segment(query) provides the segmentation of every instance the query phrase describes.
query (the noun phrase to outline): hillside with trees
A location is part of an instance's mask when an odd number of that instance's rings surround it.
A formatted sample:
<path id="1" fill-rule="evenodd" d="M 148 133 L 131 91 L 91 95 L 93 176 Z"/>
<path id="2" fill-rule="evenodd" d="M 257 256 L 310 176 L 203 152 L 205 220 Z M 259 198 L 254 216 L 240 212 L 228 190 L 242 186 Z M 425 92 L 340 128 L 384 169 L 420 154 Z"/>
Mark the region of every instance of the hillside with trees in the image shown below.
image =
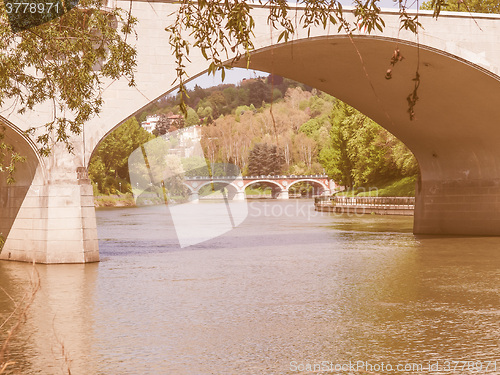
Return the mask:
<path id="1" fill-rule="evenodd" d="M 208 163 L 231 163 L 237 165 L 244 175 L 327 174 L 338 184 L 349 189 L 367 186 L 380 186 L 406 178 L 413 181 L 419 170 L 413 154 L 393 135 L 353 108 L 329 95 L 293 81 L 270 75 L 266 78 L 258 78 L 243 81 L 240 85 L 222 85 L 206 89 L 197 86 L 189 92 L 187 118 L 175 127 L 201 125 L 202 133 L 201 143 Z M 129 120 L 109 135 L 101 144 L 94 154 L 89 170 L 97 194 L 113 194 L 118 191 L 132 192 L 128 181 L 127 160 L 129 153 L 141 144 L 162 133 L 157 130 L 153 136 L 138 125 L 149 115 L 169 116 L 180 113 L 177 97 L 168 97 L 153 103 L 141 113 Z"/>

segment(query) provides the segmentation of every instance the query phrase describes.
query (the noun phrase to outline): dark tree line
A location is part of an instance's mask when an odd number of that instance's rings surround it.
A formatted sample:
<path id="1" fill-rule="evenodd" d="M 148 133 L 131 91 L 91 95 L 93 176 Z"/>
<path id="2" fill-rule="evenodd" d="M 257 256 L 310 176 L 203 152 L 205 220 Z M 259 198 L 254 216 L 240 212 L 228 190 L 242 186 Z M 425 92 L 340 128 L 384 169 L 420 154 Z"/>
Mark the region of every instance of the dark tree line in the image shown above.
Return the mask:
<path id="1" fill-rule="evenodd" d="M 257 143 L 250 152 L 249 159 L 248 174 L 253 176 L 264 175 L 276 175 L 280 174 L 283 168 L 284 160 L 276 145 L 271 145 L 264 143 Z"/>

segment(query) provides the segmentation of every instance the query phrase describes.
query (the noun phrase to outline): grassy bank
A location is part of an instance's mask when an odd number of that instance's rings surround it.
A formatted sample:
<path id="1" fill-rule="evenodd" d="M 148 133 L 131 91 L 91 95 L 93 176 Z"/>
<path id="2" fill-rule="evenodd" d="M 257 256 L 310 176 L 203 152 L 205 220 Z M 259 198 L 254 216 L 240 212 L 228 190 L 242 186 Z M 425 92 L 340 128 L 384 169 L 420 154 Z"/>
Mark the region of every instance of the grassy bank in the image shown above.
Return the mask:
<path id="1" fill-rule="evenodd" d="M 270 188 L 269 189 L 257 188 L 247 187 L 245 190 L 245 195 L 250 198 L 254 197 L 271 196 L 272 192 Z"/>
<path id="2" fill-rule="evenodd" d="M 115 195 L 100 195 L 94 196 L 94 205 L 96 208 L 101 207 L 128 207 L 135 206 L 135 202 L 132 194 L 128 193 L 127 194 Z"/>
<path id="3" fill-rule="evenodd" d="M 412 176 L 410 177 L 406 177 L 402 179 L 394 181 L 383 181 L 376 183 L 369 187 L 362 187 L 336 194 L 338 196 L 368 196 L 391 197 L 415 197 L 415 185 L 417 176 Z"/>

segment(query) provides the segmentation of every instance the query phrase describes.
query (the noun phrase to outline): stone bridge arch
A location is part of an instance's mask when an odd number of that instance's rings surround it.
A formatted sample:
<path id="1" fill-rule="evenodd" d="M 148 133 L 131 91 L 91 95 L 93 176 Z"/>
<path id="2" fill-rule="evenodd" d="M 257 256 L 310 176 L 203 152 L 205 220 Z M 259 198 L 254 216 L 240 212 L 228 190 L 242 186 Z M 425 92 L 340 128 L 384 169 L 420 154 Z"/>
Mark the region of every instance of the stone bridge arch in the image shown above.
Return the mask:
<path id="1" fill-rule="evenodd" d="M 36 242 L 37 238 L 34 232 L 26 230 L 35 223 L 37 217 L 41 218 L 42 210 L 36 202 L 36 198 L 41 188 L 46 180 L 45 169 L 34 144 L 29 138 L 25 137 L 22 131 L 4 118 L 0 116 L 0 124 L 1 130 L 4 135 L 4 141 L 14 147 L 14 151 L 26 158 L 25 162 L 16 163 L 16 171 L 14 175 L 15 182 L 7 185 L 6 173 L 1 173 L 0 185 L 0 259 L 18 258 L 19 241 L 27 237 Z M 4 240 L 5 246 L 1 247 Z"/>
<path id="2" fill-rule="evenodd" d="M 197 199 L 201 190 L 206 186 L 213 185 L 215 190 L 219 190 L 224 188 L 228 188 L 228 199 L 235 199 L 239 200 L 244 199 L 244 189 L 242 193 L 240 188 L 233 183 L 229 182 L 226 180 L 217 179 L 213 179 L 203 183 L 198 186 L 194 188 L 190 187 L 193 198 Z M 188 186 L 188 184 L 185 185 Z"/>
<path id="3" fill-rule="evenodd" d="M 137 88 L 128 88 L 128 82 L 117 81 L 110 83 L 103 94 L 106 104 L 99 118 L 92 120 L 85 137 L 85 150 L 87 163 L 92 152 L 101 139 L 118 124 L 122 123 L 131 115 L 153 101 L 176 89 L 172 84 L 175 78 L 175 66 L 168 41 L 168 35 L 162 30 L 174 21 L 175 3 L 168 1 L 149 2 L 140 0 L 134 2 L 134 8 L 140 23 L 137 27 L 138 69 L 136 76 Z M 491 73 L 498 74 L 500 70 L 500 50 L 497 46 L 496 37 L 500 31 L 500 15 L 484 14 L 474 14 L 473 17 L 465 13 L 442 12 L 438 20 L 432 19 L 432 11 L 419 11 L 419 20 L 424 27 L 419 36 L 419 42 L 421 47 L 439 54 L 446 54 L 453 59 L 460 59 Z M 359 49 L 371 79 L 384 76 L 395 48 L 413 44 L 417 41 L 414 34 L 400 30 L 398 11 L 392 10 L 382 10 L 381 15 L 387 24 L 382 33 L 377 31 L 369 35 L 361 31 L 355 32 L 352 40 L 357 44 L 363 39 L 388 41 L 389 48 L 377 55 L 381 59 L 373 66 L 373 59 L 366 55 L 366 50 Z M 320 38 L 333 38 L 328 48 L 323 51 L 323 58 L 343 57 L 345 44 L 339 43 L 339 49 L 331 48 L 343 38 L 349 40 L 347 36 L 337 33 L 336 28 L 326 29 L 318 27 L 312 29 L 309 37 L 307 30 L 298 29 L 293 41 L 287 44 L 297 52 L 288 56 L 286 64 L 294 66 L 301 63 L 303 56 L 303 46 Z M 252 13 L 256 23 L 255 34 L 255 49 L 250 67 L 258 69 L 255 59 L 257 55 L 264 56 L 267 49 L 284 47 L 276 42 L 279 32 L 270 33 L 267 23 L 268 11 L 265 6 L 254 5 Z M 397 92 L 399 86 L 404 85 L 405 89 L 402 100 L 390 101 L 395 106 L 401 105 L 402 111 L 406 111 L 406 97 L 411 89 L 416 65 L 416 54 L 402 50 L 405 60 L 394 69 L 394 77 L 391 81 Z M 193 48 L 190 55 L 191 64 L 187 66 L 187 73 L 193 79 L 205 73 L 208 65 L 202 54 Z M 321 72 L 329 69 L 328 65 L 313 79 L 312 86 L 327 91 L 319 87 L 329 84 L 321 76 Z M 355 58 L 345 57 L 343 66 L 353 65 L 360 67 L 359 54 Z M 344 13 L 347 19 L 354 20 L 351 8 L 345 6 Z M 402 74 L 398 71 L 411 65 L 410 75 Z M 349 97 L 337 92 L 338 97 L 350 104 Z M 128 8 L 129 2 L 119 0 L 116 5 Z M 276 64 L 274 67 L 260 68 L 265 71 L 281 70 Z M 366 72 L 360 70 L 355 74 L 366 80 Z M 356 52 L 354 45 L 349 41 L 350 52 Z M 300 18 L 303 8 L 298 7 L 296 14 Z M 246 61 L 241 61 L 241 67 L 246 66 Z M 373 83 L 377 90 L 378 79 Z M 424 80 L 423 68 L 421 74 Z M 336 36 L 341 39 L 333 40 Z"/>
<path id="4" fill-rule="evenodd" d="M 288 190 L 287 186 L 284 186 L 278 182 L 270 179 L 264 179 L 266 178 L 262 179 L 259 179 L 247 182 L 242 188 L 243 192 L 244 192 L 246 188 L 252 186 L 250 185 L 259 184 L 265 184 L 270 187 L 271 187 L 272 191 L 272 197 L 274 198 L 283 199 L 287 199 L 288 197 Z"/>
<path id="5" fill-rule="evenodd" d="M 323 189 L 323 193 L 324 192 L 330 193 L 330 187 L 325 185 L 325 184 L 320 181 L 312 179 L 302 179 L 304 180 L 300 180 L 292 182 L 287 188 L 287 189 L 290 194 L 290 189 L 292 186 L 301 182 L 307 182 L 312 185 L 314 186 L 318 186 Z"/>
<path id="6" fill-rule="evenodd" d="M 419 11 L 419 20 L 424 28 L 418 39 L 411 33 L 400 30 L 397 11 L 381 11 L 387 27 L 370 35 L 359 31 L 350 37 L 338 33 L 334 30 L 313 29 L 309 38 L 306 30 L 299 30 L 292 42 L 287 44 L 277 44 L 278 31 L 270 35 L 265 7 L 255 6 L 252 12 L 256 22 L 255 39 L 256 50 L 251 55 L 250 68 L 277 74 L 305 83 L 335 96 L 356 108 L 390 131 L 410 148 L 418 160 L 421 170 L 421 177 L 418 183 L 414 224 L 414 233 L 465 234 L 500 234 L 500 205 L 495 202 L 500 193 L 500 157 L 496 146 L 500 140 L 495 120 L 500 118 L 500 110 L 494 99 L 500 97 L 499 67 L 500 55 L 497 38 L 500 32 L 500 15 L 494 15 L 442 12 L 438 20 L 432 19 L 432 12 Z M 138 109 L 147 103 L 146 96 L 152 100 L 170 91 L 175 67 L 167 57 L 155 56 L 156 51 L 169 51 L 167 36 L 156 33 L 174 19 L 166 15 L 176 8 L 173 4 L 154 2 L 156 15 L 146 11 L 150 4 L 139 1 L 134 3 L 143 10 L 146 22 L 139 25 L 139 43 L 143 37 L 148 39 L 146 44 L 139 44 L 139 68 L 137 93 L 128 95 L 118 93 L 112 97 L 121 98 L 120 103 L 113 99 L 110 105 Z M 407 97 L 413 90 L 417 61 L 419 65 L 420 82 L 415 121 L 409 119 Z M 187 73 L 194 78 L 206 70 L 207 63 L 200 53 L 193 51 Z M 395 48 L 399 48 L 405 59 L 393 67 L 393 79 L 387 80 L 385 74 Z M 104 128 L 95 127 L 86 143 L 87 150 L 106 132 Z M 109 88 L 110 92 L 124 89 L 120 82 Z M 354 21 L 354 16 L 346 9 L 346 16 Z M 297 17 L 301 16 L 302 8 L 297 8 Z M 126 118 L 128 114 L 117 121 L 109 122 L 115 124 Z M 162 81 L 167 89 L 160 90 Z M 240 61 L 240 66 L 246 66 L 246 61 Z"/>

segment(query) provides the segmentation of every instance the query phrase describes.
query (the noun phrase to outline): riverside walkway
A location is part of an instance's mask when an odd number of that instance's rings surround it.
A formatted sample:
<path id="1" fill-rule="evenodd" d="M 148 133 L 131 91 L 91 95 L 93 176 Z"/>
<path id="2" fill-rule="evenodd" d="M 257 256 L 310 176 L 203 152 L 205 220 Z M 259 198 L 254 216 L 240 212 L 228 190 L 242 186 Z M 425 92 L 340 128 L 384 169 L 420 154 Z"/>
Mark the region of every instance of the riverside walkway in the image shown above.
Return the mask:
<path id="1" fill-rule="evenodd" d="M 343 196 L 339 197 L 315 197 L 315 210 L 325 212 L 347 213 L 362 214 L 369 214 L 373 213 L 383 215 L 397 215 L 412 216 L 414 211 L 415 201 L 415 197 L 348 197 Z"/>

